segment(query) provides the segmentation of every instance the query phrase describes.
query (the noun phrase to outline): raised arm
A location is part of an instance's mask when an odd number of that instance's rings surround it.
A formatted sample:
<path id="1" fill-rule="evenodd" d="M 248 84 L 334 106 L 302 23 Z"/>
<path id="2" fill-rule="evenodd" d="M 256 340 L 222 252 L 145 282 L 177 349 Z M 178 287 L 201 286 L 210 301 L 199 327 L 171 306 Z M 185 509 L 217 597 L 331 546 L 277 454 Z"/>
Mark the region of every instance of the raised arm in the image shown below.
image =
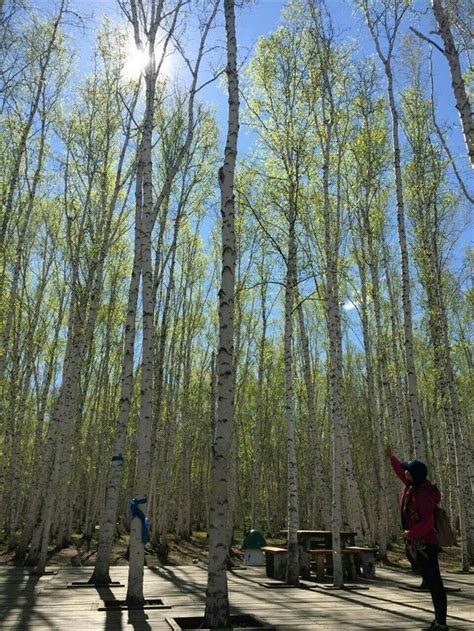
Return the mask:
<path id="1" fill-rule="evenodd" d="M 390 458 L 390 463 L 392 467 L 392 468 L 399 479 L 406 485 L 408 485 L 408 482 L 405 476 L 405 471 L 401 466 L 400 462 L 395 456 L 391 455 Z"/>
<path id="2" fill-rule="evenodd" d="M 399 479 L 406 485 L 408 485 L 408 482 L 405 476 L 405 472 L 402 468 L 399 460 L 393 455 L 392 450 L 390 444 L 387 443 L 385 447 L 385 452 L 390 461 L 392 468 Z"/>

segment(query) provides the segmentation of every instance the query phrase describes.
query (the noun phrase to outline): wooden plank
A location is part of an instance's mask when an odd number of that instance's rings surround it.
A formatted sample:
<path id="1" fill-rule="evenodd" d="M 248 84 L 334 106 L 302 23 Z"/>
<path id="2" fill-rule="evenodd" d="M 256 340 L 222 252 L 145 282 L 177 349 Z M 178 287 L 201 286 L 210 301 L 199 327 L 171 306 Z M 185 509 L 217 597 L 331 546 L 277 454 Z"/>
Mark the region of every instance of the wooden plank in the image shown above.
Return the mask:
<path id="1" fill-rule="evenodd" d="M 376 568 L 380 578 L 363 584 L 370 586 L 370 591 L 344 592 L 325 592 L 319 589 L 312 589 L 270 590 L 258 587 L 258 583 L 266 579 L 263 568 L 250 568 L 243 574 L 228 572 L 231 611 L 253 613 L 280 631 L 305 631 L 323 629 L 327 631 L 339 631 L 354 629 L 380 630 L 421 628 L 428 625 L 433 618 L 430 594 L 403 590 L 404 585 L 419 585 L 419 578 L 412 575 L 383 568 Z M 106 597 L 125 598 L 126 588 L 101 588 L 86 590 L 67 590 L 67 583 L 73 580 L 88 580 L 91 568 L 63 568 L 54 576 L 33 579 L 17 568 L 0 568 L 0 628 L 25 631 L 59 630 L 86 631 L 108 629 L 169 631 L 164 619 L 170 610 L 126 611 L 96 611 Z M 202 615 L 205 600 L 206 570 L 193 566 L 145 568 L 144 590 L 147 598 L 164 598 L 172 607 L 172 615 Z M 474 576 L 443 575 L 447 586 L 458 586 L 457 579 L 462 579 L 461 592 L 448 594 L 449 622 L 451 630 L 458 631 L 474 628 L 474 614 L 472 603 L 474 592 Z M 112 580 L 121 580 L 126 584 L 128 567 L 113 567 L 111 573 Z"/>

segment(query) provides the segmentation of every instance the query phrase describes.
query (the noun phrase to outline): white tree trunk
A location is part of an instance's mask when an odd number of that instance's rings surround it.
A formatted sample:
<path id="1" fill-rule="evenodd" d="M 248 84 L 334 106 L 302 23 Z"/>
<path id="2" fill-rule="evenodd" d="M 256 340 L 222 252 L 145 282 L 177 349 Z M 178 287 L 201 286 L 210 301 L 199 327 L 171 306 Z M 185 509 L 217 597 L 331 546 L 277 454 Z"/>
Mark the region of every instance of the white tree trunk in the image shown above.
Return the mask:
<path id="1" fill-rule="evenodd" d="M 224 163 L 219 171 L 219 183 L 221 194 L 222 232 L 222 272 L 219 296 L 219 344 L 217 360 L 218 386 L 217 418 L 215 436 L 212 451 L 211 494 L 209 524 L 209 561 L 206 597 L 205 620 L 211 629 L 229 626 L 229 604 L 226 572 L 227 544 L 226 532 L 228 503 L 228 458 L 233 429 L 234 369 L 233 346 L 234 338 L 233 323 L 236 250 L 235 235 L 235 217 L 234 176 L 237 153 L 237 145 L 239 126 L 239 102 L 237 62 L 237 47 L 235 25 L 234 0 L 224 0 L 224 6 L 227 41 L 228 116 L 228 124 Z"/>
<path id="2" fill-rule="evenodd" d="M 386 73 L 390 108 L 392 119 L 393 163 L 395 175 L 397 207 L 397 221 L 400 251 L 401 257 L 403 321 L 408 390 L 408 400 L 412 424 L 414 443 L 414 452 L 416 457 L 425 462 L 427 457 L 418 395 L 417 376 L 414 360 L 412 312 L 408 247 L 406 238 L 405 221 L 405 215 L 401 166 L 398 120 L 398 115 L 393 90 L 393 80 L 390 62 L 385 62 L 384 66 Z"/>
<path id="3" fill-rule="evenodd" d="M 96 584 L 108 584 L 111 580 L 109 575 L 110 559 L 116 526 L 118 505 L 122 479 L 126 437 L 132 397 L 133 385 L 133 369 L 136 323 L 136 316 L 141 266 L 137 244 L 135 244 L 135 254 L 129 288 L 124 340 L 124 352 L 122 370 L 118 421 L 107 487 L 106 499 L 99 531 L 99 541 L 96 562 L 90 582 Z"/>
<path id="4" fill-rule="evenodd" d="M 342 587 L 344 583 L 342 562 L 340 533 L 342 529 L 342 508 L 341 471 L 343 464 L 342 405 L 342 394 L 338 368 L 337 338 L 339 325 L 338 302 L 334 300 L 332 282 L 332 275 L 330 272 L 326 281 L 327 289 L 327 310 L 330 346 L 329 369 L 329 376 L 331 405 L 333 454 L 332 469 L 333 478 L 332 493 L 332 537 L 333 559 L 333 586 Z"/>
<path id="5" fill-rule="evenodd" d="M 369 426 L 375 431 L 376 441 L 377 476 L 379 515 L 376 526 L 378 534 L 379 554 L 382 559 L 386 559 L 387 554 L 388 532 L 387 489 L 385 471 L 385 461 L 383 445 L 383 422 L 386 414 L 379 414 L 375 392 L 374 365 L 373 366 L 371 337 L 369 326 L 367 283 L 365 261 L 357 255 L 357 260 L 361 285 L 361 316 L 363 335 L 366 370 L 367 392 L 367 412 L 369 419 Z M 358 246 L 354 242 L 354 250 Z M 360 239 L 363 240 L 363 234 Z"/>
<path id="6" fill-rule="evenodd" d="M 324 478 L 323 473 L 320 447 L 317 437 L 320 433 L 317 432 L 316 410 L 315 399 L 315 390 L 311 367 L 311 363 L 308 338 L 306 331 L 303 308 L 300 301 L 297 308 L 299 321 L 301 344 L 303 352 L 304 366 L 304 377 L 308 408 L 308 418 L 311 455 L 310 459 L 311 467 L 310 476 L 311 492 L 310 503 L 311 501 L 310 510 L 311 527 L 315 527 L 318 523 L 318 515 L 320 515 L 321 524 L 324 528 L 328 528 L 330 524 L 330 501 L 329 486 Z"/>
<path id="7" fill-rule="evenodd" d="M 405 225 L 405 213 L 401 164 L 401 159 L 399 133 L 399 117 L 394 94 L 391 60 L 398 30 L 408 7 L 397 0 L 392 7 L 390 4 L 383 6 L 382 15 L 375 19 L 369 8 L 368 0 L 363 0 L 362 4 L 371 35 L 379 57 L 384 67 L 387 83 L 387 89 L 392 122 L 393 164 L 395 179 L 397 210 L 397 222 L 401 263 L 403 318 L 404 343 L 408 391 L 408 402 L 412 427 L 414 452 L 417 458 L 426 461 L 426 449 L 418 394 L 417 377 L 414 360 L 413 343 L 413 333 L 409 259 Z M 382 50 L 378 30 L 383 16 L 386 26 L 385 39 L 387 39 L 388 51 L 385 55 Z M 392 18 L 393 24 L 389 25 Z"/>
<path id="8" fill-rule="evenodd" d="M 284 363 L 285 369 L 285 413 L 287 425 L 287 451 L 288 485 L 287 499 L 288 503 L 288 555 L 286 581 L 288 584 L 299 585 L 299 555 L 297 533 L 299 526 L 298 482 L 295 439 L 295 423 L 293 381 L 293 311 L 294 297 L 296 288 L 297 252 L 295 236 L 295 227 L 296 215 L 293 196 L 294 192 L 291 188 L 289 202 L 290 208 L 286 282 L 285 289 Z"/>
<path id="9" fill-rule="evenodd" d="M 473 113 L 464 81 L 458 53 L 450 27 L 449 17 L 440 0 L 432 0 L 432 7 L 444 45 L 444 54 L 449 64 L 451 76 L 452 86 L 460 119 L 468 156 L 472 166 L 474 167 L 474 126 Z"/>
<path id="10" fill-rule="evenodd" d="M 259 529 L 260 525 L 262 473 L 262 453 L 261 444 L 263 439 L 262 434 L 264 381 L 265 365 L 265 355 L 268 317 L 267 310 L 267 288 L 264 269 L 265 263 L 265 258 L 263 256 L 261 266 L 261 287 L 260 294 L 261 300 L 262 332 L 259 344 L 258 364 L 257 375 L 257 396 L 254 447 L 253 480 L 251 491 L 252 495 L 251 500 L 251 529 Z"/>
<path id="11" fill-rule="evenodd" d="M 129 604 L 141 605 L 144 601 L 143 588 L 144 546 L 146 539 L 147 503 L 151 460 L 152 428 L 152 398 L 154 343 L 154 295 L 151 248 L 151 234 L 153 226 L 152 143 L 154 116 L 156 81 L 154 54 L 154 37 L 150 36 L 148 44 L 149 65 L 146 71 L 145 81 L 146 87 L 146 101 L 137 169 L 137 187 L 141 186 L 142 190 L 141 199 L 141 221 L 136 228 L 139 232 L 139 249 L 141 258 L 142 278 L 142 357 L 140 379 L 140 409 L 137 430 L 137 461 L 131 506 L 132 512 L 130 536 L 128 586 L 126 599 Z"/>

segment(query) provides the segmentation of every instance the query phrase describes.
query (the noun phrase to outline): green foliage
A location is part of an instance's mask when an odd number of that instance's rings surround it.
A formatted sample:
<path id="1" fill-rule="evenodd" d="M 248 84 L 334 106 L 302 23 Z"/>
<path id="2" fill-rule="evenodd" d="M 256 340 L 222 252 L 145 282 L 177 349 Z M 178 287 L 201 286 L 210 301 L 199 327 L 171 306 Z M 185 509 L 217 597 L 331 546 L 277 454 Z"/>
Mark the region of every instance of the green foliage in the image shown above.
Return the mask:
<path id="1" fill-rule="evenodd" d="M 255 490 L 255 466 L 260 447 L 261 482 L 258 489 L 262 528 L 275 533 L 285 525 L 287 485 L 283 339 L 283 299 L 289 226 L 295 221 L 298 245 L 298 302 L 302 305 L 315 393 L 316 443 L 321 453 L 323 479 L 331 484 L 332 451 L 327 312 L 327 271 L 333 264 L 342 320 L 343 398 L 355 468 L 367 514 L 374 516 L 378 487 L 377 467 L 367 468 L 367 454 L 376 453 L 376 423 L 411 456 L 404 367 L 399 258 L 395 235 L 396 213 L 391 159 L 392 143 L 384 84 L 372 58 L 364 58 L 351 41 L 340 38 L 322 4 L 295 0 L 284 10 L 279 28 L 261 39 L 242 73 L 242 121 L 251 127 L 254 143 L 239 163 L 235 186 L 237 259 L 235 310 L 235 434 L 231 463 L 233 516 L 238 529 L 248 528 Z M 128 33 L 106 20 L 98 32 L 91 74 L 78 81 L 70 78 L 71 57 L 66 36 L 62 31 L 55 44 L 17 178 L 12 185 L 16 157 L 53 25 L 26 8 L 17 23 L 2 24 L 0 95 L 0 228 L 8 194 L 12 192 L 13 208 L 0 261 L 0 338 L 6 349 L 4 374 L 0 375 L 2 444 L 7 472 L 11 469 L 14 439 L 18 438 L 18 460 L 24 473 L 18 495 L 23 507 L 41 464 L 58 401 L 69 338 L 84 339 L 96 301 L 91 342 L 78 375 L 79 401 L 70 451 L 70 478 L 64 482 L 73 520 L 86 528 L 99 522 L 117 425 L 124 349 L 123 338 L 134 243 L 135 217 L 134 180 L 144 87 L 123 77 Z M 152 484 L 152 524 L 156 534 L 164 506 L 170 506 L 170 530 L 174 528 L 183 503 L 185 480 L 191 484 L 191 524 L 206 529 L 212 431 L 211 384 L 218 333 L 217 296 L 220 243 L 218 172 L 221 161 L 219 120 L 207 102 L 197 102 L 192 143 L 158 213 L 152 236 L 152 254 L 156 284 L 153 442 L 156 458 Z M 460 220 L 459 195 L 433 128 L 420 49 L 411 43 L 403 49 L 410 77 L 403 77 L 400 110 L 403 129 L 403 174 L 412 260 L 417 273 L 413 281 L 416 361 L 427 436 L 444 486 L 450 473 L 441 465 L 448 452 L 439 384 L 448 345 L 467 443 L 472 444 L 472 317 L 474 293 L 464 280 L 474 261 L 469 250 L 459 269 L 449 261 Z M 178 81 L 160 80 L 155 105 L 152 185 L 157 196 L 186 138 L 188 93 Z M 312 525 L 311 484 L 314 464 L 301 335 L 295 310 L 293 349 L 296 432 L 302 526 Z M 136 465 L 136 436 L 140 391 L 140 329 L 134 357 L 134 379 L 119 522 L 122 528 L 129 518 L 128 502 Z M 381 331 L 377 332 L 374 283 L 370 265 L 377 267 Z M 374 401 L 368 401 L 368 366 L 374 367 Z M 388 387 L 381 383 L 380 358 L 386 361 Z M 361 318 L 366 317 L 370 345 L 365 349 Z M 447 344 L 436 323 L 447 317 Z M 386 411 L 394 409 L 398 425 Z"/>

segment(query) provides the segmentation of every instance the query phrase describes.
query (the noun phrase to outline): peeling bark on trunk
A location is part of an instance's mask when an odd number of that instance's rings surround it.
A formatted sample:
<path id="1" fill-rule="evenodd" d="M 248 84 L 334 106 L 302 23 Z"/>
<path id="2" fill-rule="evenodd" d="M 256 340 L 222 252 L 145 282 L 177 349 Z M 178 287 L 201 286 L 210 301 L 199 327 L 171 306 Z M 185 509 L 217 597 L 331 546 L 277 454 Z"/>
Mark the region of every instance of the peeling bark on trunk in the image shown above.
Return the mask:
<path id="1" fill-rule="evenodd" d="M 263 258 L 261 266 L 262 280 L 260 293 L 261 301 L 262 327 L 262 333 L 259 344 L 258 364 L 257 373 L 257 394 L 256 413 L 254 450 L 253 479 L 251 503 L 251 528 L 258 530 L 260 526 L 262 473 L 262 452 L 261 448 L 262 438 L 262 425 L 264 424 L 263 413 L 263 397 L 265 366 L 265 355 L 268 317 L 267 310 L 267 285 L 263 278 L 264 274 L 265 258 Z"/>
<path id="2" fill-rule="evenodd" d="M 363 5 L 366 18 L 379 58 L 383 65 L 387 83 L 387 90 L 392 123 L 392 133 L 393 167 L 395 178 L 397 213 L 397 223 L 401 262 L 404 344 L 407 377 L 408 397 L 413 436 L 413 447 L 415 455 L 418 459 L 426 461 L 426 451 L 418 392 L 417 377 L 414 359 L 413 342 L 412 308 L 411 299 L 409 259 L 405 225 L 405 211 L 401 164 L 401 159 L 399 133 L 399 116 L 395 100 L 391 60 L 398 30 L 407 8 L 397 0 L 393 7 L 384 7 L 384 19 L 389 21 L 389 13 L 393 10 L 393 25 L 386 27 L 386 35 L 388 42 L 388 52 L 384 54 L 381 47 L 380 40 L 377 30 L 379 18 L 374 23 L 374 18 L 368 7 L 368 3 L 364 0 Z"/>
<path id="3" fill-rule="evenodd" d="M 209 559 L 205 614 L 205 622 L 211 629 L 229 626 L 229 604 L 226 571 L 227 547 L 226 533 L 228 504 L 228 465 L 229 449 L 233 431 L 234 339 L 233 321 L 234 315 L 235 267 L 236 259 L 234 177 L 237 152 L 237 143 L 239 127 L 239 102 L 237 60 L 237 50 L 234 7 L 234 0 L 224 0 L 224 4 L 227 45 L 228 115 L 228 124 L 224 163 L 219 171 L 219 183 L 221 194 L 222 232 L 222 268 L 221 285 L 219 293 L 219 344 L 217 360 L 218 386 L 217 419 L 212 454 L 210 514 L 209 523 Z"/>
<path id="4" fill-rule="evenodd" d="M 310 511 L 311 527 L 314 527 L 320 523 L 326 528 L 330 526 L 330 501 L 329 486 L 324 478 L 322 464 L 320 445 L 317 438 L 321 433 L 317 431 L 316 406 L 315 388 L 312 373 L 309 343 L 305 325 L 303 308 L 301 302 L 297 305 L 301 344 L 303 352 L 304 366 L 304 377 L 308 409 L 308 418 L 310 445 L 311 456 L 310 459 L 311 467 L 310 474 L 311 486 Z"/>
<path id="5" fill-rule="evenodd" d="M 105 504 L 99 532 L 99 541 L 96 562 L 90 582 L 98 585 L 102 584 L 106 585 L 111 582 L 109 571 L 111 554 L 116 525 L 119 498 L 123 473 L 125 446 L 133 388 L 133 369 L 136 323 L 136 315 L 141 267 L 140 260 L 135 257 L 133 263 L 128 295 L 128 301 L 124 340 L 124 352 L 122 370 L 118 421 L 113 450 L 112 461 L 110 467 Z"/>
<path id="6" fill-rule="evenodd" d="M 295 437 L 295 421 L 293 383 L 293 309 L 297 278 L 297 252 L 295 232 L 296 213 L 294 195 L 294 187 L 290 187 L 290 195 L 289 204 L 290 208 L 287 265 L 285 292 L 284 362 L 285 368 L 285 412 L 287 428 L 288 504 L 288 554 L 286 582 L 293 585 L 299 585 L 299 555 L 297 533 L 299 526 L 299 510 L 297 468 Z"/>
<path id="7" fill-rule="evenodd" d="M 451 30 L 448 13 L 443 6 L 441 0 L 432 0 L 432 6 L 434 15 L 438 24 L 439 32 L 444 44 L 444 48 L 443 53 L 449 64 L 453 91 L 456 102 L 456 107 L 459 114 L 464 138 L 469 159 L 473 168 L 474 166 L 474 124 L 472 108 L 469 99 L 463 77 L 458 53 Z"/>

